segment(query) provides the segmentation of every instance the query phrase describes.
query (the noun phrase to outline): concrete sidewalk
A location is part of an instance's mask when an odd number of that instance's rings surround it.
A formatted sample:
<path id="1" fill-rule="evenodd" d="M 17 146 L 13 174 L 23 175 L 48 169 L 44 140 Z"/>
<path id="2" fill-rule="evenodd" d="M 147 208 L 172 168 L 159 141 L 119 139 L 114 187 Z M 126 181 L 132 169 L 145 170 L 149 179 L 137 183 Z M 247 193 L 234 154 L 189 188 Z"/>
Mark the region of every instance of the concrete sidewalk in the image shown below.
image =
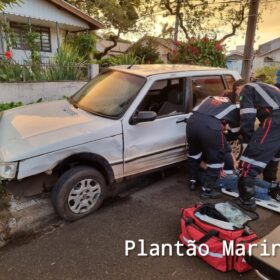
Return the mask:
<path id="1" fill-rule="evenodd" d="M 44 194 L 31 198 L 23 198 L 17 199 L 12 196 L 8 196 L 6 199 L 9 205 L 8 207 L 0 212 L 0 247 L 4 246 L 11 240 L 19 236 L 34 232 L 41 227 L 45 226 L 52 220 L 56 219 L 56 214 L 55 214 L 48 194 Z"/>

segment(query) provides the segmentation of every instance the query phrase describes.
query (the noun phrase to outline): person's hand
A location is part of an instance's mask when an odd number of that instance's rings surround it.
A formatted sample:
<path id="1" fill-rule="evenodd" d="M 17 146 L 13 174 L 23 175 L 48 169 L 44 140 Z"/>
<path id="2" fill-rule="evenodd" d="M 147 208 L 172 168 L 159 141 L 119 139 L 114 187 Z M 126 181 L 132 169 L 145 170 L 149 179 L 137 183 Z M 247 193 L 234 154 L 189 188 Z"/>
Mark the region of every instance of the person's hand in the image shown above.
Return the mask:
<path id="1" fill-rule="evenodd" d="M 228 134 L 229 126 L 229 124 L 225 124 L 227 125 L 224 125 L 223 129 L 223 133 L 226 134 Z"/>
<path id="2" fill-rule="evenodd" d="M 220 178 L 224 178 L 227 174 L 225 172 L 223 168 L 220 172 Z"/>
<path id="3" fill-rule="evenodd" d="M 203 161 L 201 161 L 200 166 L 201 169 L 206 170 L 207 168 L 207 164 Z"/>
<path id="4" fill-rule="evenodd" d="M 233 164 L 234 170 L 237 170 L 239 167 L 239 161 L 235 159 L 237 158 L 233 157 Z"/>

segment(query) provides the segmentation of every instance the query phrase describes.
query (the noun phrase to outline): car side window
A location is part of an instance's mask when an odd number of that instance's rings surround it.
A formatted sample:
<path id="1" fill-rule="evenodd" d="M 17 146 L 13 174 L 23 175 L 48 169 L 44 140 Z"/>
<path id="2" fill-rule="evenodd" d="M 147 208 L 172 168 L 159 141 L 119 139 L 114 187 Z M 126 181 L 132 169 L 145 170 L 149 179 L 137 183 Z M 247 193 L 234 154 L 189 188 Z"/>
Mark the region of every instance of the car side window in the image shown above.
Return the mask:
<path id="1" fill-rule="evenodd" d="M 228 87 L 228 89 L 232 90 L 234 82 L 235 82 L 235 78 L 231 75 L 225 75 L 225 77 Z"/>
<path id="2" fill-rule="evenodd" d="M 184 112 L 184 78 L 178 78 L 176 79 L 168 79 L 156 81 L 151 87 L 140 105 L 137 110 L 140 111 L 153 111 L 157 113 L 158 117 L 168 116 L 173 115 L 179 114 Z"/>
<path id="3" fill-rule="evenodd" d="M 210 76 L 192 77 L 191 79 L 192 83 L 193 103 L 193 107 L 197 106 L 202 100 L 208 96 L 220 96 L 226 88 L 222 78 L 222 76 L 217 75 L 215 76 Z"/>

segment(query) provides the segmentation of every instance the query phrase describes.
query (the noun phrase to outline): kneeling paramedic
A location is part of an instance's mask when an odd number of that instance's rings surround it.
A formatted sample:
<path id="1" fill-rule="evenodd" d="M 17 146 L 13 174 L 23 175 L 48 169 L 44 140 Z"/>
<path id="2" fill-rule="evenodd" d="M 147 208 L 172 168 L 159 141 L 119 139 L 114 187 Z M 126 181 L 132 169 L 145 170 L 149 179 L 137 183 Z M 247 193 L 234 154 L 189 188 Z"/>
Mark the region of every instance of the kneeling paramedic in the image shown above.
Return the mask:
<path id="1" fill-rule="evenodd" d="M 241 134 L 243 143 L 248 144 L 243 154 L 240 159 L 240 163 L 241 175 L 238 182 L 238 186 L 240 195 L 238 200 L 238 204 L 245 209 L 250 210 L 255 210 L 256 206 L 255 199 L 255 182 L 256 176 L 264 170 L 264 179 L 268 181 L 276 180 L 277 165 L 280 158 L 280 93 L 279 89 L 264 83 L 249 83 L 240 87 L 237 92 L 240 96 L 240 112 Z M 255 132 L 255 122 L 257 117 L 261 123 Z"/>
<path id="2" fill-rule="evenodd" d="M 229 98 L 225 97 L 215 97 L 211 96 L 204 99 L 198 106 L 194 108 L 193 113 L 187 122 L 187 139 L 189 147 L 189 151 L 187 163 L 190 180 L 190 189 L 194 190 L 196 186 L 196 182 L 197 174 L 199 170 L 199 166 L 202 159 L 206 162 L 207 166 L 204 183 L 202 189 L 201 198 L 219 198 L 222 194 L 214 189 L 216 181 L 219 177 L 220 173 L 223 169 L 225 159 L 226 143 L 226 139 L 224 133 L 225 128 L 228 124 L 233 132 L 236 127 L 239 127 L 239 111 L 236 105 L 230 102 Z"/>

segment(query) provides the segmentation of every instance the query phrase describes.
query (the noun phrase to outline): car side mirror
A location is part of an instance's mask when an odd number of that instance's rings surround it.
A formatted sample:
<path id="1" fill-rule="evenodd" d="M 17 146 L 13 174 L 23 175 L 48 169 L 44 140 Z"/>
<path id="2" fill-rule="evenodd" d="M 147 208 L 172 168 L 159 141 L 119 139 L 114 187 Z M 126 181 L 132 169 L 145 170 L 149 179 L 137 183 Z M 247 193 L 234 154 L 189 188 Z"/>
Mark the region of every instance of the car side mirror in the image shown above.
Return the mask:
<path id="1" fill-rule="evenodd" d="M 130 123 L 134 125 L 138 123 L 145 122 L 154 121 L 157 117 L 157 113 L 153 111 L 139 111 L 141 112 L 136 112 L 133 116 Z"/>

